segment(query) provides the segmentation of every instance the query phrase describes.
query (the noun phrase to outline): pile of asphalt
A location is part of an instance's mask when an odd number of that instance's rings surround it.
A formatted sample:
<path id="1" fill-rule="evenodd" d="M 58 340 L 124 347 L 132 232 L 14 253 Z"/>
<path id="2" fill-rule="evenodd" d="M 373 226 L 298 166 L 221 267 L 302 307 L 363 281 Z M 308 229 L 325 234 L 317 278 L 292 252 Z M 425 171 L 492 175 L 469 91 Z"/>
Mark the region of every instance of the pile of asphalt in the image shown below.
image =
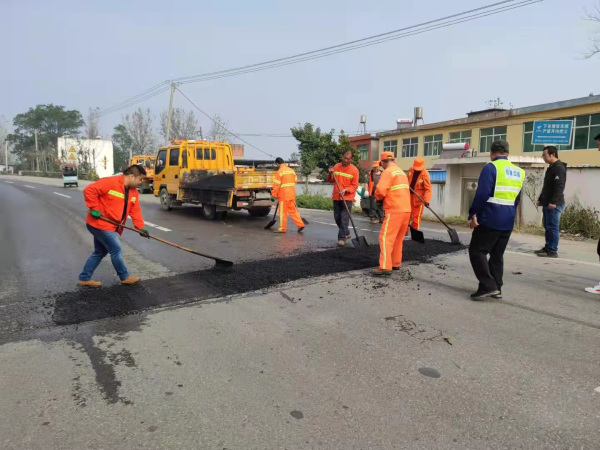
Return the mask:
<path id="1" fill-rule="evenodd" d="M 169 277 L 147 280 L 136 286 L 127 287 L 119 285 L 95 290 L 85 289 L 57 295 L 54 307 L 53 322 L 60 325 L 73 324 L 134 313 L 154 308 L 180 304 L 265 289 L 280 284 L 300 279 L 377 267 L 379 259 L 379 246 L 373 245 L 364 250 L 357 251 L 350 247 L 305 253 L 287 257 L 245 262 L 226 269 L 216 268 Z M 411 241 L 404 243 L 403 262 L 427 262 L 434 256 L 463 250 L 465 246 L 455 245 L 440 241 L 428 241 L 424 246 Z"/>

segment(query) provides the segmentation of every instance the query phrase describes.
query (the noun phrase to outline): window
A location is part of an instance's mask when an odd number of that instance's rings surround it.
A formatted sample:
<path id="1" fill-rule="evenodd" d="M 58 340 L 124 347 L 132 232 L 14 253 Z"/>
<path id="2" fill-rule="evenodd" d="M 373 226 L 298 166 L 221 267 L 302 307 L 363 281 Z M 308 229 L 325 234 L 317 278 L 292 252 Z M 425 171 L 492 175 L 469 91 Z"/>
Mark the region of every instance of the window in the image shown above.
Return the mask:
<path id="1" fill-rule="evenodd" d="M 384 142 L 383 149 L 384 152 L 393 152 L 395 157 L 397 156 L 397 140 L 391 140 L 393 141 L 388 141 Z"/>
<path id="2" fill-rule="evenodd" d="M 506 126 L 500 126 L 498 127 L 494 127 L 481 129 L 480 134 L 480 144 L 479 153 L 489 153 L 491 145 L 494 141 L 501 140 L 506 140 L 507 128 Z"/>
<path id="3" fill-rule="evenodd" d="M 363 145 L 358 145 L 357 148 L 358 153 L 359 151 L 359 156 L 361 161 L 364 161 L 369 159 L 369 147 L 368 143 Z"/>
<path id="4" fill-rule="evenodd" d="M 159 174 L 164 168 L 166 164 L 166 158 L 167 154 L 166 150 L 162 150 L 158 152 L 155 174 Z"/>
<path id="5" fill-rule="evenodd" d="M 216 160 L 216 150 L 207 148 L 201 149 L 203 148 L 198 148 L 197 151 L 197 159 L 200 160 Z"/>
<path id="6" fill-rule="evenodd" d="M 184 150 L 182 153 L 182 168 L 188 168 L 187 159 L 188 161 L 188 150 Z"/>
<path id="7" fill-rule="evenodd" d="M 179 148 L 175 148 L 170 150 L 169 159 L 169 165 L 172 166 L 178 166 L 179 164 L 179 156 L 180 150 Z"/>
<path id="8" fill-rule="evenodd" d="M 403 139 L 402 144 L 402 157 L 416 157 L 418 152 L 418 136 L 413 138 Z"/>
<path id="9" fill-rule="evenodd" d="M 523 144 L 523 153 L 528 152 L 542 152 L 544 147 L 543 145 L 537 144 L 536 145 L 532 144 L 534 122 L 528 122 L 524 123 Z"/>
<path id="10" fill-rule="evenodd" d="M 441 153 L 443 137 L 442 133 L 436 135 L 424 136 L 424 156 L 439 156 Z"/>
<path id="11" fill-rule="evenodd" d="M 454 132 L 450 133 L 449 136 L 449 143 L 468 143 L 470 147 L 471 145 L 472 131 L 470 130 L 465 130 L 467 131 Z"/>

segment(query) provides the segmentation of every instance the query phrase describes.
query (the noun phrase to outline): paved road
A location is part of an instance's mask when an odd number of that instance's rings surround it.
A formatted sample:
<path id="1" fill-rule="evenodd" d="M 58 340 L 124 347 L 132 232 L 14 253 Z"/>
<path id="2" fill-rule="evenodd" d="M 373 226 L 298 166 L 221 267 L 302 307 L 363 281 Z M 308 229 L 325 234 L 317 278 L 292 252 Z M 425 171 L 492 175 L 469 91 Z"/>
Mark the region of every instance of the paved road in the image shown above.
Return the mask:
<path id="1" fill-rule="evenodd" d="M 97 277 L 108 286 L 99 291 L 81 291 L 74 287 L 81 265 L 91 250 L 91 238 L 83 226 L 85 204 L 79 191 L 26 180 L 0 177 L 0 417 L 0 449 L 383 449 L 398 448 L 431 449 L 596 448 L 600 433 L 598 410 L 600 406 L 600 299 L 581 290 L 599 280 L 600 266 L 592 262 L 595 247 L 586 252 L 586 243 L 564 243 L 574 259 L 542 260 L 525 253 L 538 247 L 540 239 L 517 236 L 507 257 L 505 300 L 474 303 L 466 299 L 475 286 L 464 251 L 437 259 L 435 264 L 408 265 L 391 279 L 376 282 L 367 274 L 374 255 L 364 254 L 365 266 L 356 265 L 345 250 L 331 255 L 336 233 L 329 213 L 304 211 L 311 224 L 303 236 L 294 232 L 279 237 L 262 230 L 268 219 L 255 219 L 242 212 L 232 214 L 223 222 L 205 222 L 193 207 L 164 212 L 152 196 L 142 197 L 144 215 L 155 235 L 237 261 L 240 272 L 220 274 L 209 269 L 212 263 L 124 232 L 128 268 L 147 280 L 139 290 L 121 288 L 108 261 L 101 266 Z M 358 217 L 361 230 L 375 243 L 378 229 Z M 446 238 L 444 230 L 427 223 L 427 235 Z M 407 244 L 408 258 L 417 263 L 414 246 Z M 445 246 L 431 243 L 428 251 L 443 252 Z M 322 256 L 329 266 L 321 268 L 313 255 Z M 313 278 L 290 275 L 295 270 Z M 331 275 L 313 277 L 319 270 Z"/>

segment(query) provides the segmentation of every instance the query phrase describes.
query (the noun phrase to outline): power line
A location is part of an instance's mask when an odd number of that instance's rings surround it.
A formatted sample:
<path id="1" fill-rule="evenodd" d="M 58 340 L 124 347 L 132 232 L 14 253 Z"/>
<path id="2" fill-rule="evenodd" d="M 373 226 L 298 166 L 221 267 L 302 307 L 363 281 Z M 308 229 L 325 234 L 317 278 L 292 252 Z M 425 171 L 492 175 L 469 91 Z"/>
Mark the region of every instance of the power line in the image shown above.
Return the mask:
<path id="1" fill-rule="evenodd" d="M 228 133 L 237 138 L 241 141 L 253 148 L 266 155 L 274 158 L 274 156 L 264 151 L 250 143 L 245 140 L 238 135 L 228 130 L 219 123 L 219 124 L 208 114 L 195 105 L 191 99 L 177 87 L 176 89 L 181 93 L 183 97 L 187 99 L 194 108 L 195 108 L 213 122 Z"/>
<path id="2" fill-rule="evenodd" d="M 514 4 L 515 0 L 506 0 L 419 24 L 341 44 L 259 63 L 198 75 L 178 78 L 171 81 L 164 81 L 136 95 L 100 112 L 100 116 L 119 111 L 139 103 L 162 93 L 170 89 L 167 85 L 173 82 L 184 84 L 199 82 L 240 75 L 247 73 L 255 72 L 321 58 L 349 51 L 411 36 L 501 13 L 533 4 L 542 2 L 544 0 L 523 0 Z"/>

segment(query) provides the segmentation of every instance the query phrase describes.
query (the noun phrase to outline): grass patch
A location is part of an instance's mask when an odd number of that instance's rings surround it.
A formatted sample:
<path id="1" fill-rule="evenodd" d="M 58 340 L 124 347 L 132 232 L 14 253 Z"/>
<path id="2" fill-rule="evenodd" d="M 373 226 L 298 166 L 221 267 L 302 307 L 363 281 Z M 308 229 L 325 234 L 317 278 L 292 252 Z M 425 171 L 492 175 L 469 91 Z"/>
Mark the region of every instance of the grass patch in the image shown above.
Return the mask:
<path id="1" fill-rule="evenodd" d="M 599 211 L 592 207 L 585 207 L 576 201 L 566 207 L 561 216 L 560 229 L 562 233 L 566 233 L 578 237 L 583 237 L 593 239 L 600 239 L 600 221 L 598 217 Z"/>
<path id="2" fill-rule="evenodd" d="M 320 194 L 304 193 L 296 197 L 296 203 L 298 207 L 302 208 L 322 210 L 333 211 L 333 200 Z"/>

